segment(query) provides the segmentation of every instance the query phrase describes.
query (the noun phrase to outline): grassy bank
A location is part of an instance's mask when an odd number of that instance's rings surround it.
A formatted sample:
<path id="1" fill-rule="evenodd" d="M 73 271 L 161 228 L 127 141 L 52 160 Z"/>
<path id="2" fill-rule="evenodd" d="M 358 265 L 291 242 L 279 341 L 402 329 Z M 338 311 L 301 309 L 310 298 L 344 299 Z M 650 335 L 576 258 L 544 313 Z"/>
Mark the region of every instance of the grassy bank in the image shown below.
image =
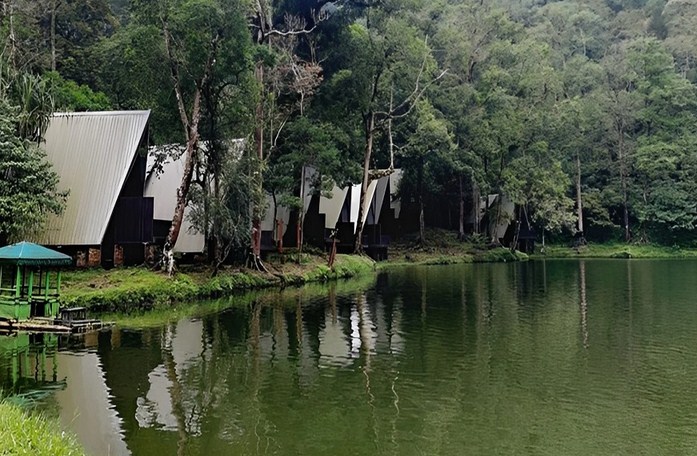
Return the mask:
<path id="1" fill-rule="evenodd" d="M 406 240 L 391 244 L 389 250 L 389 260 L 377 264 L 379 269 L 388 269 L 395 266 L 408 265 L 431 265 L 469 263 L 526 261 L 529 257 L 525 254 L 520 252 L 512 253 L 510 249 L 501 247 L 495 248 L 488 248 L 483 238 L 480 242 L 462 241 L 457 238 L 457 233 L 451 231 L 431 228 L 426 230 L 424 242 L 419 243 Z"/>
<path id="2" fill-rule="evenodd" d="M 256 303 L 263 306 L 286 307 L 292 307 L 318 299 L 329 299 L 333 296 L 366 290 L 375 284 L 376 276 L 374 272 L 353 277 L 349 279 L 342 279 L 326 283 L 312 282 L 300 287 L 288 287 L 269 290 L 261 290 L 249 291 L 211 300 L 202 300 L 191 303 L 177 304 L 149 310 L 140 309 L 126 313 L 121 312 L 102 314 L 101 318 L 106 321 L 112 321 L 121 327 L 136 328 L 161 327 L 171 322 L 175 322 L 183 318 L 200 317 L 220 312 L 232 307 L 241 307 L 250 306 Z"/>
<path id="3" fill-rule="evenodd" d="M 72 456 L 83 455 L 84 453 L 74 439 L 61 431 L 57 423 L 40 415 L 24 411 L 17 406 L 7 403 L 0 403 L 0 454 L 15 455 L 50 456 Z"/>
<path id="4" fill-rule="evenodd" d="M 681 259 L 697 258 L 697 249 L 687 249 L 675 246 L 673 247 L 646 244 L 607 243 L 609 244 L 590 244 L 576 248 L 565 246 L 554 245 L 545 247 L 544 251 L 539 251 L 530 257 L 538 259 L 545 258 L 615 258 L 619 259 L 638 258 L 648 258 Z"/>
<path id="5" fill-rule="evenodd" d="M 99 269 L 67 272 L 64 277 L 61 301 L 64 306 L 84 306 L 95 312 L 132 312 L 138 310 L 150 310 L 154 308 L 168 308 L 174 303 L 191 301 L 228 295 L 239 291 L 291 285 L 352 277 L 373 272 L 376 264 L 365 256 L 338 255 L 333 269 L 328 268 L 321 257 L 307 256 L 300 265 L 293 262 L 268 262 L 269 274 L 234 268 L 223 269 L 213 278 L 209 269 L 204 267 L 183 268 L 172 279 L 162 273 L 144 268 L 128 268 L 106 271 Z"/>

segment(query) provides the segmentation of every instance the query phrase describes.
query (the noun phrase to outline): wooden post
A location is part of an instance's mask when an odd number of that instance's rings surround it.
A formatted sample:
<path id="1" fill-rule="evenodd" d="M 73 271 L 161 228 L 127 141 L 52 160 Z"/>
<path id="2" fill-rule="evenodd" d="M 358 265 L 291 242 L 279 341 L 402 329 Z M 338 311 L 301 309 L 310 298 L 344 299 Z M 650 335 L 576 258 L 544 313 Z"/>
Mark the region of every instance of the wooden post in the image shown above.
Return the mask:
<path id="1" fill-rule="evenodd" d="M 21 291 L 23 283 L 21 271 L 20 267 L 18 264 L 16 274 L 16 278 L 15 283 L 16 281 L 15 297 L 18 299 L 21 295 Z"/>
<path id="2" fill-rule="evenodd" d="M 33 269 L 30 268 L 29 274 L 28 291 L 28 302 L 30 303 L 32 298 L 33 292 L 34 277 L 34 273 Z"/>
<path id="3" fill-rule="evenodd" d="M 277 220 L 277 241 L 278 253 L 281 254 L 283 253 L 283 220 Z"/>

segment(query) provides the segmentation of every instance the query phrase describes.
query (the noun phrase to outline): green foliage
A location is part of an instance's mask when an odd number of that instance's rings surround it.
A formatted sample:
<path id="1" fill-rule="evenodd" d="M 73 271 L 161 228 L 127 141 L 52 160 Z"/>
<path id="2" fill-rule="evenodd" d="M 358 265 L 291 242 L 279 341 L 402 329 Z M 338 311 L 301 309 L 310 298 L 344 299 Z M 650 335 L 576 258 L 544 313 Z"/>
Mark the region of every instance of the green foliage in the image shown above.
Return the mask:
<path id="1" fill-rule="evenodd" d="M 216 42 L 216 57 L 208 90 L 202 95 L 201 139 L 209 145 L 202 154 L 200 175 L 190 200 L 200 229 L 243 246 L 247 241 L 248 205 L 252 203 L 254 219 L 261 214 L 267 192 L 286 206 L 299 207 L 298 182 L 303 164 L 319 169 L 319 189 L 326 190 L 330 182 L 358 182 L 367 144 L 373 144 L 370 168 L 387 168 L 391 151 L 396 152 L 395 165 L 405 170 L 402 188 L 405 207 L 420 200 L 443 202 L 424 207 L 435 223 L 445 224 L 441 213 L 458 208 L 463 194 L 468 212 L 480 195 L 507 193 L 538 228 L 570 235 L 574 230 L 576 179 L 580 180 L 584 230 L 589 238 L 608 240 L 627 235 L 639 241 L 693 243 L 697 220 L 697 175 L 697 0 L 519 1 L 444 1 L 404 0 L 345 2 L 319 21 L 305 2 L 194 0 L 75 1 L 17 0 L 13 12 L 0 18 L 7 64 L 1 73 L 3 89 L 18 110 L 17 132 L 21 138 L 39 140 L 51 110 L 152 109 L 151 136 L 156 143 L 182 143 L 184 135 L 172 86 L 172 68 L 177 68 L 187 111 Z M 263 154 L 234 164 L 224 145 L 235 137 L 259 142 L 260 149 L 247 148 L 245 155 Z M 163 23 L 172 37 L 171 60 L 164 46 Z M 56 39 L 56 72 L 46 73 L 52 68 L 52 31 Z M 448 75 L 431 85 L 440 68 Z M 377 120 L 371 131 L 368 120 Z"/>
<path id="2" fill-rule="evenodd" d="M 474 262 L 508 262 L 525 261 L 529 258 L 527 254 L 516 251 L 512 253 L 510 249 L 502 248 L 495 248 L 474 256 Z"/>
<path id="3" fill-rule="evenodd" d="M 46 159 L 43 151 L 35 145 L 17 136 L 15 122 L 18 110 L 8 105 L 7 101 L 0 99 L 0 240 L 9 241 L 19 241 L 42 229 L 45 222 L 46 215 L 50 213 L 59 214 L 62 210 L 66 195 L 57 191 L 58 177 Z"/>
<path id="4" fill-rule="evenodd" d="M 64 79 L 61 75 L 56 72 L 48 72 L 42 77 L 50 83 L 56 110 L 67 112 L 76 111 L 103 111 L 111 109 L 111 102 L 107 95 L 102 92 L 95 92 L 88 86 L 84 84 L 80 85 L 74 81 Z"/>

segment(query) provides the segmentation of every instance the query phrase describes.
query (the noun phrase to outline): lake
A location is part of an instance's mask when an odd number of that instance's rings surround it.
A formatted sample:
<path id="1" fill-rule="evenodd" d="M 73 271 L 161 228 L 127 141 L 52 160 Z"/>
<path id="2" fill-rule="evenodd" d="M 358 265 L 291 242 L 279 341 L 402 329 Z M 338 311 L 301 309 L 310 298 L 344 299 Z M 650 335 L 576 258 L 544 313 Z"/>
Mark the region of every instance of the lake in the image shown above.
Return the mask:
<path id="1" fill-rule="evenodd" d="M 213 304 L 219 311 L 143 328 L 120 327 L 78 339 L 22 335 L 0 340 L 0 378 L 4 391 L 13 391 L 70 427 L 92 455 L 273 455 L 483 455 L 692 455 L 697 448 L 697 260 L 548 260 L 523 263 L 406 267 L 359 280 L 240 296 Z"/>

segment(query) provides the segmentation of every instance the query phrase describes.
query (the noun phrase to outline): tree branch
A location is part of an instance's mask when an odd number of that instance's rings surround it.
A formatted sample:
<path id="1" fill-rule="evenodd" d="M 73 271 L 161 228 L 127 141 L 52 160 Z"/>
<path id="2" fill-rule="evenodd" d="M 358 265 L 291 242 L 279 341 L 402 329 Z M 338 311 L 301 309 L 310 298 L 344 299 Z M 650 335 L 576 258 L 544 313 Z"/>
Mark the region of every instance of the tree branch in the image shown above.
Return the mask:
<path id="1" fill-rule="evenodd" d="M 189 125 L 189 120 L 186 112 L 186 108 L 184 104 L 179 75 L 178 65 L 174 56 L 171 42 L 172 38 L 168 29 L 166 21 L 164 17 L 161 17 L 163 31 L 166 49 L 170 66 L 170 71 L 173 82 L 178 109 L 183 128 L 184 128 L 186 141 L 188 141 L 190 136 Z"/>

